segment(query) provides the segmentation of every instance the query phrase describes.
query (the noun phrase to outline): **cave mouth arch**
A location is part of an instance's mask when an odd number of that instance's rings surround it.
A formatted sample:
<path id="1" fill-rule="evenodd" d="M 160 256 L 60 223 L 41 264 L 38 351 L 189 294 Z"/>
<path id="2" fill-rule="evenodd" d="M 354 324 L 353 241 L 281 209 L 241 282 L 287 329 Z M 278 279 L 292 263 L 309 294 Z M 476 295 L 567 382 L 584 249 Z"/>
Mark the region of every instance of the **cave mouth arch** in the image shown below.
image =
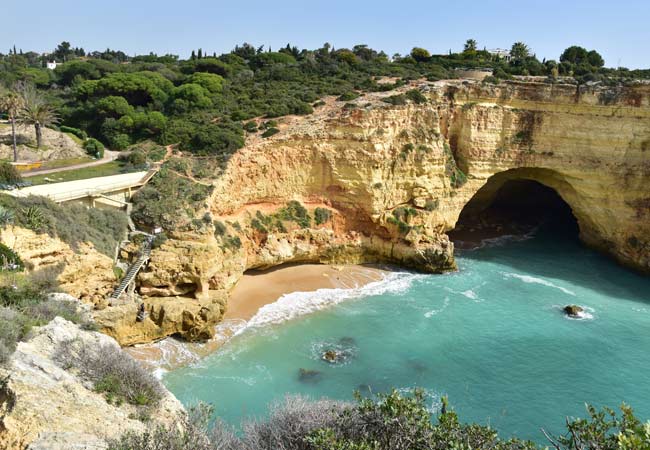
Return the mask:
<path id="1" fill-rule="evenodd" d="M 532 177 L 520 176 L 515 170 L 493 175 L 484 186 L 478 190 L 462 209 L 454 229 L 448 233 L 451 240 L 460 248 L 470 248 L 487 239 L 508 235 L 523 235 L 537 229 L 550 232 L 556 236 L 577 241 L 579 234 L 579 224 L 570 206 L 555 188 Z"/>

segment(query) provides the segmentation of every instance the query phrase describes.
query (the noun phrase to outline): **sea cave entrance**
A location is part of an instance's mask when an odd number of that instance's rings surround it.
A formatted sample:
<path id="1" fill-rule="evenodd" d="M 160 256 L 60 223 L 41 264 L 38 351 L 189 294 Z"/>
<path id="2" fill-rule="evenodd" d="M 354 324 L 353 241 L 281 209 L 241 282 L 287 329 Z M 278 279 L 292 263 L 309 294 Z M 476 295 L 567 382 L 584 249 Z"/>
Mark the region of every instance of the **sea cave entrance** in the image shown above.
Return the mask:
<path id="1" fill-rule="evenodd" d="M 553 178 L 548 178 L 546 173 L 540 169 L 538 172 L 526 170 L 520 172 L 516 170 L 502 172 L 491 177 L 483 187 L 479 189 L 462 210 L 454 229 L 448 233 L 452 241 L 460 248 L 472 247 L 486 239 L 509 235 L 523 235 L 541 227 L 565 238 L 578 239 L 579 225 L 570 206 L 558 192 L 558 188 L 567 192 L 567 187 Z M 550 188 L 548 184 L 556 185 Z"/>

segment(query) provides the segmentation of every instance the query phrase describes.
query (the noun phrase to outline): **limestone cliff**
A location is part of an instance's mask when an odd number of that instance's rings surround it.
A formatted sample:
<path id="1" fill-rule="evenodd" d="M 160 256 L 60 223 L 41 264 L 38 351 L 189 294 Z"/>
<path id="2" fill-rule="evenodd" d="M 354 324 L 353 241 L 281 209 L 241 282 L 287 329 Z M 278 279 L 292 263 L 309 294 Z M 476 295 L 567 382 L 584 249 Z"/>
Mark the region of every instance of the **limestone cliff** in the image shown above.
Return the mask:
<path id="1" fill-rule="evenodd" d="M 207 219 L 198 231 L 174 233 L 171 240 L 153 254 L 149 270 L 140 277 L 141 293 L 152 296 L 189 295 L 201 298 L 213 289 L 229 289 L 246 269 L 292 262 L 389 262 L 430 272 L 454 269 L 453 248 L 445 233 L 453 228 L 464 206 L 490 179 L 493 193 L 507 178 L 533 179 L 556 190 L 572 209 L 578 221 L 582 241 L 637 269 L 650 272 L 650 99 L 650 85 L 609 88 L 593 88 L 551 84 L 510 82 L 494 85 L 463 81 L 433 83 L 417 82 L 401 90 L 418 89 L 427 99 L 423 102 L 407 101 L 398 106 L 381 101 L 400 92 L 368 94 L 347 105 L 329 98 L 325 105 L 306 118 L 289 117 L 282 120 L 279 134 L 267 139 L 251 136 L 246 146 L 231 157 L 223 174 L 213 180 L 215 188 L 209 202 Z M 313 217 L 316 208 L 330 210 L 331 217 L 319 225 L 298 226 L 287 221 L 287 203 L 298 200 Z M 235 236 L 242 245 L 238 248 L 230 244 Z M 480 192 L 489 198 L 490 188 Z"/>
<path id="2" fill-rule="evenodd" d="M 81 243 L 78 249 L 74 250 L 66 243 L 47 234 L 38 234 L 31 230 L 15 226 L 11 226 L 0 231 L 0 241 L 16 252 L 27 265 L 29 270 L 40 270 L 44 269 L 56 272 L 56 277 L 61 289 L 86 303 L 97 305 L 102 305 L 114 287 L 117 279 L 113 271 L 113 260 L 107 256 L 99 252 L 89 243 Z"/>
<path id="3" fill-rule="evenodd" d="M 211 336 L 226 307 L 227 293 L 247 269 L 268 267 L 289 262 L 353 263 L 385 262 L 429 272 L 454 270 L 454 248 L 447 236 L 471 198 L 483 198 L 486 204 L 506 180 L 530 178 L 556 190 L 571 208 L 578 222 L 581 240 L 635 269 L 650 273 L 650 84 L 610 88 L 527 82 L 503 82 L 498 85 L 458 80 L 431 83 L 419 81 L 392 92 L 367 94 L 347 104 L 330 98 L 310 116 L 280 118 L 278 134 L 264 140 L 259 133 L 248 136 L 246 146 L 233 154 L 222 171 L 202 183 L 212 184 L 212 192 L 196 219 L 175 230 L 167 230 L 168 241 L 153 250 L 148 267 L 138 277 L 138 292 L 143 296 L 148 317 L 138 323 L 135 303 L 118 303 L 95 313 L 102 330 L 126 345 L 158 339 L 174 333 L 194 340 Z M 69 286 L 106 286 L 109 268 L 102 263 L 100 272 L 81 270 L 101 279 L 76 282 L 72 271 Z M 91 293 L 73 291 L 103 308 L 99 292 Z M 422 95 L 403 95 L 414 89 Z"/>

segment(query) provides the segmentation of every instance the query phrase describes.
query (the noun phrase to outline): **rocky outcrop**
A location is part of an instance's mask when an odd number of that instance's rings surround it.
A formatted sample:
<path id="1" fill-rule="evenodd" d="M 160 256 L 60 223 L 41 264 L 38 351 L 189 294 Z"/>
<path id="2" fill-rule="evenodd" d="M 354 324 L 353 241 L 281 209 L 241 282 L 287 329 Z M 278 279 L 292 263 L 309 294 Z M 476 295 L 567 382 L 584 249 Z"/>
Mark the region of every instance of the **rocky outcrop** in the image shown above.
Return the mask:
<path id="1" fill-rule="evenodd" d="M 120 303 L 94 313 L 94 320 L 99 326 L 102 332 L 116 339 L 121 345 L 126 346 L 155 341 L 171 335 L 179 336 L 189 341 L 206 340 L 212 338 L 215 332 L 215 326 L 220 320 L 225 310 L 226 296 L 223 291 L 211 291 L 210 293 L 197 299 L 185 297 L 150 297 L 144 299 L 145 317 L 142 321 L 138 320 L 138 304 L 133 302 Z"/>
<path id="2" fill-rule="evenodd" d="M 246 269 L 296 262 L 390 262 L 432 273 L 454 269 L 453 248 L 445 233 L 453 229 L 464 206 L 477 194 L 488 200 L 509 179 L 532 179 L 552 188 L 568 203 L 577 219 L 582 240 L 636 269 L 650 271 L 650 106 L 650 85 L 610 88 L 594 88 L 555 84 L 511 82 L 495 85 L 466 81 L 435 82 L 415 82 L 401 90 L 418 89 L 428 98 L 423 104 L 390 105 L 381 100 L 398 92 L 368 94 L 354 101 L 354 107 L 330 99 L 310 117 L 282 119 L 279 133 L 267 140 L 253 135 L 246 146 L 231 157 L 224 173 L 213 179 L 214 190 L 205 212 L 222 228 L 206 223 L 204 232 L 177 233 L 153 255 L 148 270 L 140 276 L 141 291 L 147 295 L 204 295 L 212 289 L 229 289 Z M 304 228 L 282 219 L 282 226 L 273 225 L 291 200 L 303 204 L 312 216 L 318 207 L 331 211 L 331 218 L 318 226 L 313 222 Z M 242 244 L 231 249 L 232 236 Z"/>
<path id="3" fill-rule="evenodd" d="M 41 149 L 35 149 L 35 133 L 33 127 L 27 127 L 17 126 L 17 133 L 18 151 L 19 161 L 46 161 L 58 159 L 79 158 L 87 155 L 79 140 L 65 133 L 47 128 L 42 128 L 43 139 Z M 0 124 L 0 158 L 9 160 L 13 160 L 13 153 L 11 131 L 11 126 L 7 124 Z"/>
<path id="4" fill-rule="evenodd" d="M 113 260 L 107 256 L 99 252 L 89 243 L 81 243 L 75 251 L 66 243 L 57 238 L 52 237 L 46 234 L 39 234 L 28 229 L 13 226 L 0 230 L 0 240 L 6 245 L 14 250 L 32 271 L 45 270 L 53 271 L 60 288 L 74 297 L 79 299 L 86 303 L 96 305 L 103 305 L 116 283 L 117 279 L 113 270 Z"/>
<path id="5" fill-rule="evenodd" d="M 103 395 L 94 391 L 89 385 L 74 374 L 58 365 L 52 358 L 64 341 L 76 340 L 88 351 L 98 351 L 104 346 L 118 346 L 113 339 L 100 333 L 80 330 L 78 326 L 56 317 L 49 325 L 38 328 L 31 339 L 20 343 L 7 368 L 0 368 L 0 448 L 9 450 L 20 449 L 61 449 L 65 448 L 96 449 L 106 448 L 104 439 L 117 437 L 128 430 L 141 431 L 153 424 L 146 425 L 138 419 L 136 407 L 129 405 L 118 406 L 108 403 Z M 183 411 L 182 405 L 167 390 L 160 406 L 152 414 L 153 423 L 172 424 Z M 131 357 L 124 353 L 125 358 Z"/>

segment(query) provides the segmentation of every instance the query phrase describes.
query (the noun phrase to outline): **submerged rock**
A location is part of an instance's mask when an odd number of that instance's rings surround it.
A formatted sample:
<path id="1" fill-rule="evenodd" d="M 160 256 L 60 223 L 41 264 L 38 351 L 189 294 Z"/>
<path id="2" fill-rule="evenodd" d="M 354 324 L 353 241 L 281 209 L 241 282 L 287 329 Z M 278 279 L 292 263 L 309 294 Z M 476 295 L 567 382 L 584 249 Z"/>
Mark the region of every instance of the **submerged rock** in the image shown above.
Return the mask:
<path id="1" fill-rule="evenodd" d="M 322 380 L 322 374 L 320 371 L 309 369 L 299 368 L 299 381 L 305 383 L 316 383 Z"/>
<path id="2" fill-rule="evenodd" d="M 580 317 L 582 312 L 584 311 L 583 308 L 578 305 L 568 305 L 563 308 L 563 310 L 567 316 L 572 317 Z"/>
<path id="3" fill-rule="evenodd" d="M 339 344 L 343 346 L 356 346 L 356 341 L 353 337 L 345 336 L 346 337 L 342 337 L 339 341 Z"/>

